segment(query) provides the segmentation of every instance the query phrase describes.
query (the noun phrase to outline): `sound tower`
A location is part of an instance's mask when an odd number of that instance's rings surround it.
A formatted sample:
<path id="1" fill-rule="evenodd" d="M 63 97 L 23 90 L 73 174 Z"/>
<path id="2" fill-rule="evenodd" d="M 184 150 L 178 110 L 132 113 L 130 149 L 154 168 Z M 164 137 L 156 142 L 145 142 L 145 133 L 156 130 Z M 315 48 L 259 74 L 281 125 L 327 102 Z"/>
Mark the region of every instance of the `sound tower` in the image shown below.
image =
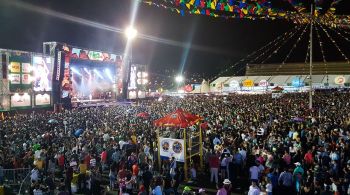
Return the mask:
<path id="1" fill-rule="evenodd" d="M 6 54 L 1 54 L 1 63 L 2 67 L 1 65 L 2 69 L 2 78 L 0 79 L 7 79 L 8 66 L 7 63 Z"/>

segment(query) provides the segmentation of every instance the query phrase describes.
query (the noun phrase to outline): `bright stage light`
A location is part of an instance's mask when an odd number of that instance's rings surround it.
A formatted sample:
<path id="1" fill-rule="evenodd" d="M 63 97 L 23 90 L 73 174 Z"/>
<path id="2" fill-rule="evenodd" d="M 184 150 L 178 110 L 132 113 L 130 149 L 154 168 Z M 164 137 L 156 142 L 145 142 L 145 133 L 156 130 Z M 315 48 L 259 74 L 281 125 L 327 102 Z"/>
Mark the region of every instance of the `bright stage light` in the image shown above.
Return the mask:
<path id="1" fill-rule="evenodd" d="M 111 81 L 112 83 L 113 81 L 113 77 L 110 70 L 106 68 L 105 70 L 106 74 Z"/>
<path id="2" fill-rule="evenodd" d="M 84 68 L 84 71 L 88 74 L 90 75 L 92 73 L 86 68 Z"/>
<path id="3" fill-rule="evenodd" d="M 102 79 L 103 79 L 103 77 L 100 72 L 96 69 L 94 69 L 95 74 Z"/>
<path id="4" fill-rule="evenodd" d="M 126 37 L 130 40 L 134 40 L 132 39 L 136 38 L 138 32 L 137 31 L 137 30 L 130 26 L 131 27 L 128 27 L 125 31 L 125 33 Z"/>
<path id="5" fill-rule="evenodd" d="M 180 83 L 184 81 L 184 77 L 181 75 L 179 75 L 175 77 L 175 81 L 178 83 Z"/>
<path id="6" fill-rule="evenodd" d="M 82 76 L 82 75 L 76 68 L 72 67 L 71 66 L 71 71 L 75 74 L 80 75 L 78 76 Z"/>

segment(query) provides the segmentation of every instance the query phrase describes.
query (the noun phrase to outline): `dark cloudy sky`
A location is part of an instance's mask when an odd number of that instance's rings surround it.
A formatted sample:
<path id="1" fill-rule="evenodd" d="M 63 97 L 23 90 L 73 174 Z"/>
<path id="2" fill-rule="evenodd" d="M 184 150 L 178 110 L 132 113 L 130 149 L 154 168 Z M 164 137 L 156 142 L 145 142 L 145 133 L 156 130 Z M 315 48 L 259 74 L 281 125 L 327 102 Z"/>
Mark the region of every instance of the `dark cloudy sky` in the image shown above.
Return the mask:
<path id="1" fill-rule="evenodd" d="M 138 38 L 133 45 L 133 53 L 134 61 L 141 64 L 148 64 L 154 70 L 169 68 L 178 70 L 184 62 L 184 70 L 212 75 L 227 67 L 231 64 L 267 43 L 283 33 L 293 28 L 293 24 L 281 20 L 272 21 L 228 20 L 203 16 L 181 16 L 164 9 L 140 4 L 137 14 L 135 25 L 140 33 L 179 42 L 192 44 L 196 46 L 186 52 L 186 47 L 169 45 Z M 65 42 L 71 45 L 120 53 L 124 51 L 126 41 L 123 34 L 84 25 L 48 15 L 25 8 L 27 4 L 33 5 L 37 8 L 41 7 L 62 13 L 122 29 L 129 25 L 132 0 L 34 0 L 30 1 L 0 0 L 0 48 L 6 48 L 41 52 L 42 48 L 42 42 L 49 41 Z M 296 55 L 290 59 L 293 61 L 301 61 L 305 58 L 306 48 L 301 46 Z M 342 12 L 346 13 L 350 7 L 348 0 L 339 6 Z M 332 52 L 326 54 L 332 56 Z M 350 51 L 349 47 L 344 49 Z"/>

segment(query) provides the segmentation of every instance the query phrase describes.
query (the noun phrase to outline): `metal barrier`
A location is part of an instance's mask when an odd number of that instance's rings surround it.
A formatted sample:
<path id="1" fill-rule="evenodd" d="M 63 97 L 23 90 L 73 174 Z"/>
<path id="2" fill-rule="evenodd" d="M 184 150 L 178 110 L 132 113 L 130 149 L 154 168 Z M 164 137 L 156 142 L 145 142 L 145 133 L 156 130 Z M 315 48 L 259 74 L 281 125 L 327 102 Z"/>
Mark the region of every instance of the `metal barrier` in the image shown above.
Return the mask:
<path id="1" fill-rule="evenodd" d="M 30 172 L 30 169 L 28 168 L 20 168 L 16 169 L 3 169 L 4 175 L 4 184 L 7 185 L 11 186 L 12 185 L 20 185 L 26 177 Z"/>

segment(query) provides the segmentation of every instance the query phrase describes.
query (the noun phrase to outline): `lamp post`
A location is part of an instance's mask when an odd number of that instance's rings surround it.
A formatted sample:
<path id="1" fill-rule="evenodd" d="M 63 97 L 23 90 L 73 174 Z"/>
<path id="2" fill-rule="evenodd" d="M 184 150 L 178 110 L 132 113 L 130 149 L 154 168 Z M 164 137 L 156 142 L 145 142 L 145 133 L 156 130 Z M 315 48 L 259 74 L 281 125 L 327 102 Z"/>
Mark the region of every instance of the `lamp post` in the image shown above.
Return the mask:
<path id="1" fill-rule="evenodd" d="M 311 4 L 310 21 L 310 53 L 309 70 L 309 88 L 310 86 L 309 93 L 309 109 L 312 109 L 313 107 L 313 89 L 312 85 L 313 83 L 312 78 L 313 60 L 313 22 L 314 6 L 315 5 Z"/>
<path id="2" fill-rule="evenodd" d="M 123 85 L 124 86 L 123 89 L 124 89 L 123 94 L 125 100 L 128 96 L 127 97 L 128 90 L 127 90 L 129 83 L 130 69 L 132 62 L 132 44 L 133 40 L 137 37 L 138 31 L 134 28 L 131 26 L 127 28 L 126 29 L 124 32 L 127 39 L 126 54 L 128 62 L 126 64 L 124 72 L 126 76 L 125 77 Z M 129 46 L 129 51 L 128 49 Z"/>

